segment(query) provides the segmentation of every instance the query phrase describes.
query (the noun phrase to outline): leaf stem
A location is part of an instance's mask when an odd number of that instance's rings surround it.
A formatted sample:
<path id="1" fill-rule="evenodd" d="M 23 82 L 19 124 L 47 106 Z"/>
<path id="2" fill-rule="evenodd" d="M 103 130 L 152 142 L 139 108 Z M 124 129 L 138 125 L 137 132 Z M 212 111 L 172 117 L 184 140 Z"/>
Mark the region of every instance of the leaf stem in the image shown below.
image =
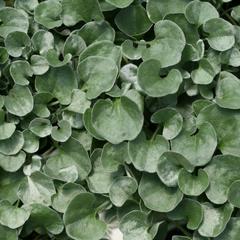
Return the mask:
<path id="1" fill-rule="evenodd" d="M 151 138 L 151 140 L 152 142 L 155 138 L 160 129 L 160 125 L 158 125 L 158 126 L 154 132 Z"/>
<path id="2" fill-rule="evenodd" d="M 176 222 L 174 222 L 175 226 L 185 235 L 191 238 L 192 236 L 189 232 L 184 229 L 183 227 Z"/>

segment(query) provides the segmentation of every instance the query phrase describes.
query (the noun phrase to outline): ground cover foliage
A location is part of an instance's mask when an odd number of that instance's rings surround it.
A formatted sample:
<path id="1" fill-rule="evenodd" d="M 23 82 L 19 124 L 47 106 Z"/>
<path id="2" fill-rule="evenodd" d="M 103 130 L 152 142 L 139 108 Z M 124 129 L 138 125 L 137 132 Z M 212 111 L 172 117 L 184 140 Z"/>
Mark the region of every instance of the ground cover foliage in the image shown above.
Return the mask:
<path id="1" fill-rule="evenodd" d="M 30 239 L 35 240 L 53 239 L 58 240 L 113 240 L 112 231 L 122 232 L 123 240 L 239 240 L 240 228 L 240 100 L 240 4 L 234 0 L 147 0 L 17 0 L 0 2 L 0 240 Z"/>

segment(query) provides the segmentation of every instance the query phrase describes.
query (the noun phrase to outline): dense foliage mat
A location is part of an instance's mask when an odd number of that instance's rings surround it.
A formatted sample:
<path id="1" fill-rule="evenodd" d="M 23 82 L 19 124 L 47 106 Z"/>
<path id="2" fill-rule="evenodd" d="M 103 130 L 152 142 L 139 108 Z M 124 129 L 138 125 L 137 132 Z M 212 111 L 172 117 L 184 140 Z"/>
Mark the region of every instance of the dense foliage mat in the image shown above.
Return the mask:
<path id="1" fill-rule="evenodd" d="M 26 0 L 4 1 L 0 0 L 0 240 L 15 240 L 19 239 L 44 240 L 48 239 L 63 240 L 168 240 L 240 240 L 240 35 L 240 5 L 237 0 L 52 0 Z"/>

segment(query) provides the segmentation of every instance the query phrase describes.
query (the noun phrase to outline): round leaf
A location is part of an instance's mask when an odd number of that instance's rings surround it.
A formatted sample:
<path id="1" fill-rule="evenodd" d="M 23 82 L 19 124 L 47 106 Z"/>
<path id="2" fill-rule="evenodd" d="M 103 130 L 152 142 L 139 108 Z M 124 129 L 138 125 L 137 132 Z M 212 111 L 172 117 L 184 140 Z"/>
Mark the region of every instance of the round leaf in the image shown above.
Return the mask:
<path id="1" fill-rule="evenodd" d="M 16 126 L 14 123 L 10 123 L 4 122 L 0 124 L 0 140 L 2 140 L 10 138 L 13 134 L 15 132 Z"/>
<path id="2" fill-rule="evenodd" d="M 238 181 L 234 181 L 229 188 L 228 195 L 228 201 L 234 206 L 238 208 L 240 208 L 240 200 L 239 196 L 240 198 L 239 190 L 240 184 L 240 180 L 236 180 Z"/>
<path id="3" fill-rule="evenodd" d="M 65 142 L 70 138 L 72 133 L 71 126 L 69 122 L 65 120 L 62 120 L 58 122 L 58 127 L 53 127 L 52 130 L 51 135 L 54 140 L 60 142 Z"/>
<path id="4" fill-rule="evenodd" d="M 42 138 L 47 136 L 51 134 L 52 128 L 51 122 L 47 119 L 40 118 L 36 118 L 32 120 L 29 125 L 29 130 L 35 134 L 37 136 Z"/>
<path id="5" fill-rule="evenodd" d="M 49 65 L 46 59 L 43 57 L 39 55 L 32 55 L 31 58 L 31 68 L 34 74 L 37 75 L 41 75 L 47 72 L 49 68 Z"/>

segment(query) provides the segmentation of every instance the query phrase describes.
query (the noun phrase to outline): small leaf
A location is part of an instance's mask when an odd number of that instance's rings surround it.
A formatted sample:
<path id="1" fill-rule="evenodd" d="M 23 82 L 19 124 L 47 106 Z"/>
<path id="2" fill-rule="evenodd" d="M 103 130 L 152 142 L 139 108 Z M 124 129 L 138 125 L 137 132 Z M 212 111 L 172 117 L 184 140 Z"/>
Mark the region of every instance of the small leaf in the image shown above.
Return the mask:
<path id="1" fill-rule="evenodd" d="M 224 72 L 226 71 L 222 72 L 221 73 L 218 80 L 216 88 L 216 103 L 221 107 L 231 109 L 240 109 L 239 101 L 240 99 L 240 91 L 238 90 L 240 86 L 240 80 L 234 75 L 228 72 Z"/>
<path id="2" fill-rule="evenodd" d="M 234 43 L 235 43 L 234 30 L 233 26 L 230 23 L 225 20 L 221 18 L 215 18 L 208 20 L 203 26 L 203 30 L 210 35 L 208 37 L 207 39 L 209 44 L 214 50 L 221 51 L 225 51 L 233 47 Z"/>
<path id="3" fill-rule="evenodd" d="M 58 127 L 53 127 L 52 130 L 51 135 L 54 140 L 60 142 L 65 142 L 70 138 L 72 133 L 71 126 L 69 122 L 65 120 L 62 120 L 58 122 Z"/>
<path id="4" fill-rule="evenodd" d="M 15 155 L 9 156 L 2 154 L 0 154 L 0 164 L 1 168 L 8 172 L 15 172 L 21 168 L 25 161 L 26 157 L 26 156 L 25 152 L 21 151 Z"/>
<path id="5" fill-rule="evenodd" d="M 208 123 L 204 123 L 198 126 L 199 131 L 196 134 L 192 136 L 187 132 L 183 130 L 178 137 L 174 139 L 171 141 L 172 145 L 172 150 L 183 155 L 187 160 L 189 160 L 192 165 L 196 166 L 200 166 L 204 165 L 210 161 L 212 157 L 217 146 L 217 136 L 215 131 L 212 125 Z"/>
<path id="6" fill-rule="evenodd" d="M 26 33 L 19 31 L 15 31 L 10 33 L 9 33 L 5 39 L 5 46 L 10 56 L 11 55 L 13 57 L 27 56 L 31 49 L 31 41 L 29 37 Z"/>
<path id="7" fill-rule="evenodd" d="M 88 154 L 79 141 L 71 138 L 66 142 L 59 147 L 57 152 L 47 160 L 46 164 L 44 169 L 45 173 L 53 178 L 68 182 L 75 182 L 78 178 L 83 180 L 87 177 L 91 170 L 91 163 Z"/>
<path id="8" fill-rule="evenodd" d="M 19 85 L 28 85 L 29 83 L 28 77 L 32 77 L 33 73 L 32 69 L 30 65 L 27 61 L 19 60 L 13 62 L 10 67 L 10 74 L 12 77 L 15 83 Z"/>
<path id="9" fill-rule="evenodd" d="M 185 11 L 185 15 L 188 21 L 192 24 L 198 25 L 199 26 L 203 24 L 209 20 L 214 18 L 218 18 L 219 16 L 219 14 L 216 8 L 210 3 L 206 2 L 202 2 L 198 0 L 193 0 L 195 1 L 191 1 L 186 7 Z"/>
<path id="10" fill-rule="evenodd" d="M 86 95 L 88 99 L 93 99 L 97 97 L 102 93 L 109 91 L 113 86 L 116 80 L 118 74 L 118 70 L 117 66 L 114 62 L 113 60 L 106 58 L 97 56 L 93 56 L 87 58 L 79 63 L 78 68 L 78 72 L 81 80 L 84 82 L 83 89 L 87 91 Z M 105 66 L 109 66 L 106 69 Z"/>
<path id="11" fill-rule="evenodd" d="M 46 55 L 46 58 L 50 66 L 57 68 L 57 67 L 61 67 L 65 65 L 67 65 L 67 63 L 69 63 L 72 57 L 73 56 L 69 53 L 65 55 L 63 60 L 59 60 L 59 55 L 57 51 L 53 49 L 52 49 L 48 50 L 48 51 Z"/>
<path id="12" fill-rule="evenodd" d="M 66 229 L 67 234 L 70 238 L 81 240 L 97 240 L 103 237 L 105 233 L 106 229 L 105 223 L 100 220 L 96 218 L 97 205 L 96 199 L 94 195 L 90 193 L 81 193 L 75 197 L 70 203 L 67 208 L 66 212 L 64 214 L 63 218 Z M 78 211 L 75 210 L 78 209 Z"/>
<path id="13" fill-rule="evenodd" d="M 24 144 L 24 138 L 22 132 L 18 131 L 15 131 L 11 137 L 7 139 L 3 140 L 0 140 L 0 153 L 7 155 L 14 155 L 18 153 L 22 148 Z"/>
<path id="14" fill-rule="evenodd" d="M 0 64 L 2 64 L 6 63 L 9 58 L 9 55 L 6 48 L 4 47 L 0 47 Z"/>
<path id="15" fill-rule="evenodd" d="M 240 208 L 240 203 L 239 192 L 240 180 L 236 180 L 238 181 L 234 181 L 230 186 L 228 192 L 228 201 L 232 204 L 233 204 L 234 207 Z"/>
<path id="16" fill-rule="evenodd" d="M 66 105 L 70 103 L 71 101 L 72 90 L 77 88 L 77 81 L 73 71 L 72 68 L 67 65 L 57 68 L 51 68 L 48 72 L 43 75 L 39 76 L 36 77 L 35 84 L 36 90 L 40 93 L 50 93 L 55 97 L 58 99 L 61 104 Z"/>
<path id="17" fill-rule="evenodd" d="M 47 119 L 40 118 L 36 118 L 32 120 L 29 125 L 29 130 L 35 134 L 37 136 L 42 138 L 47 136 L 51 134 L 52 128 L 51 122 Z"/>
<path id="18" fill-rule="evenodd" d="M 46 59 L 43 57 L 39 55 L 32 55 L 31 58 L 31 68 L 35 76 L 36 75 L 42 75 L 48 71 L 49 67 L 49 65 Z"/>
<path id="19" fill-rule="evenodd" d="M 149 0 L 147 3 L 147 11 L 148 15 L 152 22 L 156 23 L 158 21 L 164 19 L 167 15 L 172 14 L 180 13 L 184 13 L 186 5 L 190 2 L 187 0 L 177 0 L 179 1 L 171 0 L 160 0 L 162 1 L 156 0 Z"/>
<path id="20" fill-rule="evenodd" d="M 151 42 L 149 43 L 150 47 L 145 49 L 143 53 L 143 57 L 144 61 L 151 59 L 155 59 L 159 61 L 160 63 L 160 67 L 162 68 L 172 66 L 180 62 L 182 55 L 182 53 L 186 44 L 186 41 L 185 36 L 182 30 L 177 24 L 172 21 L 168 20 L 164 20 L 157 22 L 154 27 L 154 30 L 156 38 Z"/>
<path id="21" fill-rule="evenodd" d="M 163 153 L 169 150 L 169 145 L 166 139 L 160 135 L 155 135 L 157 136 L 152 139 L 147 139 L 144 133 L 143 131 L 135 140 L 129 142 L 128 149 L 130 159 L 133 164 L 135 168 L 141 171 L 145 171 L 151 173 L 153 173 L 157 171 L 157 167 L 159 162 L 159 159 Z"/>
<path id="22" fill-rule="evenodd" d="M 16 126 L 14 123 L 10 123 L 4 122 L 0 124 L 0 140 L 4 140 L 10 138 L 13 134 L 15 132 Z"/>
<path id="23" fill-rule="evenodd" d="M 134 210 L 125 215 L 121 220 L 120 225 L 120 229 L 123 234 L 123 239 L 126 240 L 138 240 L 139 238 L 139 236 L 141 236 L 141 240 L 152 240 L 152 236 L 151 235 L 148 231 L 150 227 L 150 223 L 148 221 L 148 215 L 144 212 L 136 210 Z"/>
<path id="24" fill-rule="evenodd" d="M 0 223 L 4 226 L 6 226 L 12 229 L 15 229 L 21 227 L 28 219 L 31 213 L 23 208 L 20 208 L 13 206 L 7 201 L 1 201 L 0 204 Z"/>
<path id="25" fill-rule="evenodd" d="M 61 185 L 58 189 L 56 194 L 52 196 L 52 205 L 55 210 L 61 213 L 63 213 L 66 211 L 67 207 L 73 198 L 79 194 L 86 191 L 81 185 L 73 183 L 68 183 Z"/>
<path id="26" fill-rule="evenodd" d="M 179 172 L 178 179 L 178 185 L 180 189 L 184 194 L 192 196 L 198 196 L 200 195 L 207 189 L 209 185 L 209 181 L 207 173 L 204 170 L 200 169 L 198 171 L 198 175 L 195 175 L 188 172 L 184 169 L 183 169 Z"/>
<path id="27" fill-rule="evenodd" d="M 169 187 L 176 187 L 178 182 L 179 175 L 181 171 L 182 167 L 188 171 L 192 172 L 194 168 L 187 159 L 186 159 L 181 155 L 177 153 L 168 151 L 165 151 L 160 157 L 158 161 L 157 173 L 159 177 L 164 184 Z"/>
<path id="28" fill-rule="evenodd" d="M 62 3 L 63 12 L 62 16 L 64 25 L 68 26 L 72 26 L 82 20 L 86 22 L 88 22 L 94 19 L 95 20 L 102 20 L 103 18 L 98 1 L 96 0 L 88 0 L 87 2 L 84 0 L 63 0 Z"/>
<path id="29" fill-rule="evenodd" d="M 21 10 L 16 9 L 8 7 L 2 7 L 4 8 L 0 8 L 1 23 L 0 28 L 0 35 L 1 37 L 6 38 L 6 37 L 9 33 L 17 31 L 21 31 L 25 33 L 27 33 L 29 25 L 28 18 Z"/>
<path id="30" fill-rule="evenodd" d="M 133 36 L 140 35 L 146 32 L 151 28 L 152 24 L 150 21 L 144 8 L 139 4 L 140 5 L 133 5 L 129 6 L 126 8 L 119 11 L 115 18 L 115 22 L 118 28 L 127 35 L 129 36 Z"/>
<path id="31" fill-rule="evenodd" d="M 5 106 L 8 111 L 9 112 L 17 116 L 21 117 L 26 115 L 32 111 L 33 109 L 33 98 L 31 93 L 28 87 L 16 85 L 14 85 L 14 87 L 9 91 L 8 96 L 5 97 Z"/>
<path id="32" fill-rule="evenodd" d="M 49 29 L 50 29 L 61 26 L 62 24 L 62 20 L 60 19 L 60 15 L 62 12 L 62 5 L 56 0 L 52 0 L 50 1 L 46 1 L 39 3 L 35 9 L 34 14 L 34 20 L 38 23 Z"/>
<path id="33" fill-rule="evenodd" d="M 42 173 L 38 171 L 34 172 L 29 176 L 26 176 L 20 185 L 18 191 L 18 196 L 24 204 L 40 203 L 45 205 L 47 206 L 51 205 L 51 197 L 56 193 L 54 185 L 52 180 L 48 177 Z"/>
<path id="34" fill-rule="evenodd" d="M 233 18 L 238 22 L 240 22 L 240 7 L 239 6 L 235 6 L 237 7 L 234 7 L 231 13 L 232 18 Z"/>
<path id="35" fill-rule="evenodd" d="M 173 108 L 165 108 L 160 110 L 159 110 L 152 115 L 151 118 L 151 122 L 163 125 L 162 135 L 167 139 L 170 140 L 176 137 L 180 132 L 182 128 L 183 124 L 183 118 L 179 112 L 178 112 Z"/>
<path id="36" fill-rule="evenodd" d="M 217 208 L 213 206 L 213 205 L 209 203 L 202 204 L 202 205 L 204 212 L 204 214 L 203 221 L 198 230 L 198 231 L 202 236 L 207 237 L 216 237 L 221 233 L 224 231 L 233 211 L 233 209 L 232 205 L 228 204 L 223 205 Z"/>
<path id="37" fill-rule="evenodd" d="M 26 228 L 28 228 L 28 231 L 39 230 L 42 232 L 46 232 L 46 231 L 54 235 L 58 235 L 59 234 L 63 231 L 64 227 L 62 220 L 58 213 L 50 208 L 41 204 L 36 203 L 26 206 L 25 208 L 30 210 L 31 212 L 30 218 L 26 224 Z"/>
<path id="38" fill-rule="evenodd" d="M 170 71 L 166 77 L 161 77 L 159 74 L 159 70 L 160 72 L 161 65 L 159 61 L 154 59 L 150 59 L 140 64 L 138 71 L 138 82 L 140 86 L 147 95 L 153 97 L 162 97 L 167 95 L 176 93 L 178 90 L 182 82 L 182 76 L 178 69 L 174 69 L 170 70 Z"/>
<path id="39" fill-rule="evenodd" d="M 96 130 L 99 135 L 113 144 L 117 144 L 122 142 L 126 140 L 131 140 L 135 139 L 140 132 L 143 124 L 143 116 L 135 103 L 130 100 L 126 97 L 122 97 L 112 102 L 109 100 L 99 100 L 94 106 L 92 112 L 92 122 L 93 126 Z"/>
<path id="40" fill-rule="evenodd" d="M 201 223 L 203 219 L 203 211 L 202 207 L 200 203 L 196 201 L 191 199 L 185 198 L 174 210 L 168 213 L 167 214 L 170 219 L 176 221 L 183 220 L 187 221 L 187 228 L 193 230 L 199 229 L 198 228 Z"/>
<path id="41" fill-rule="evenodd" d="M 159 212 L 169 212 L 173 210 L 181 201 L 183 197 L 183 195 L 178 188 L 170 188 L 165 186 L 156 175 L 151 174 L 143 174 L 143 175 L 140 182 L 138 190 L 139 194 L 145 205 L 147 207 L 152 210 Z"/>
<path id="42" fill-rule="evenodd" d="M 133 178 L 125 176 L 121 176 L 123 177 L 116 178 L 113 182 L 110 188 L 109 195 L 111 201 L 115 206 L 120 207 L 130 198 L 132 194 L 136 192 L 138 186 L 136 180 Z"/>

